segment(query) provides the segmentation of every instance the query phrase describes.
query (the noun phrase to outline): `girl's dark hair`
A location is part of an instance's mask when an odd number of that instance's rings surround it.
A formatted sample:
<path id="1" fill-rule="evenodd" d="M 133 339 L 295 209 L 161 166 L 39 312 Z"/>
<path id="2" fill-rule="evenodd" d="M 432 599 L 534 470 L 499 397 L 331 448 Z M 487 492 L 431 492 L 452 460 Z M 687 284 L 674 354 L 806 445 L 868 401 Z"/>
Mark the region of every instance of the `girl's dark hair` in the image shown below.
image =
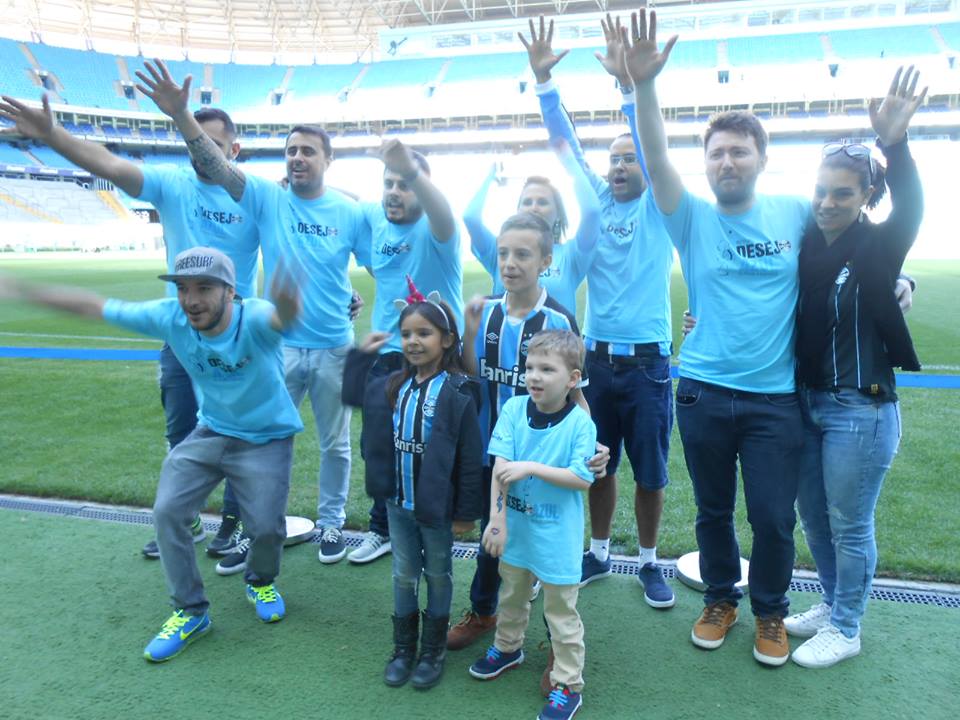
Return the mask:
<path id="1" fill-rule="evenodd" d="M 431 302 L 420 302 L 408 304 L 400 313 L 398 328 L 402 328 L 404 320 L 415 313 L 424 318 L 445 336 L 448 334 L 452 335 L 453 341 L 449 348 L 445 349 L 439 363 L 439 370 L 455 373 L 466 374 L 463 366 L 461 350 L 461 340 L 453 311 L 446 302 L 441 301 L 439 306 Z M 402 369 L 392 374 L 387 380 L 386 391 L 388 403 L 391 408 L 395 407 L 401 386 L 416 373 L 415 368 L 404 359 Z"/>
<path id="2" fill-rule="evenodd" d="M 554 242 L 559 242 L 566 234 L 569 224 L 562 197 L 557 188 L 552 184 L 548 178 L 541 176 L 529 176 L 525 181 L 521 193 L 521 197 L 524 189 L 531 185 L 539 185 L 547 188 L 551 192 L 557 211 L 557 220 L 554 228 L 552 228 Z M 525 211 L 518 208 L 518 212 L 527 212 Z"/>
<path id="3" fill-rule="evenodd" d="M 821 167 L 844 169 L 854 173 L 858 178 L 861 190 L 865 192 L 872 185 L 874 190 L 867 200 L 866 205 L 867 209 L 874 209 L 886 193 L 885 167 L 871 156 L 850 157 L 846 152 L 837 152 L 822 159 Z"/>

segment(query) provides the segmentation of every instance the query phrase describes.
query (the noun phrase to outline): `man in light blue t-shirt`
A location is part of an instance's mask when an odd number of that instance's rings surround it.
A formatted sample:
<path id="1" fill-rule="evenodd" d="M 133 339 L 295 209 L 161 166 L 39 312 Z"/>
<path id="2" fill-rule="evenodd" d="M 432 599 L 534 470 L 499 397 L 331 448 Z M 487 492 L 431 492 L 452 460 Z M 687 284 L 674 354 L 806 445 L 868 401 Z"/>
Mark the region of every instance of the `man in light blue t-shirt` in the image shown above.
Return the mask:
<path id="1" fill-rule="evenodd" d="M 283 188 L 271 181 L 246 174 L 226 160 L 221 150 L 203 132 L 188 110 L 189 80 L 181 87 L 175 83 L 161 61 L 155 66 L 145 63 L 151 78 L 139 73 L 145 93 L 174 121 L 183 136 L 197 171 L 220 185 L 251 216 L 259 229 L 267 287 L 282 261 L 302 276 L 303 311 L 297 321 L 285 333 L 284 351 L 288 391 L 297 406 L 308 392 L 317 427 L 320 453 L 317 525 L 321 535 L 319 559 L 322 563 L 336 563 L 347 554 L 342 534 L 349 483 L 351 459 L 349 427 L 350 410 L 341 403 L 342 376 L 347 353 L 354 339 L 350 315 L 352 296 L 348 273 L 351 253 L 362 267 L 369 265 L 370 238 L 356 202 L 324 185 L 324 174 L 333 156 L 329 135 L 317 125 L 299 125 L 290 130 L 285 145 L 287 188 Z"/>
<path id="2" fill-rule="evenodd" d="M 432 181 L 430 167 L 423 155 L 404 146 L 398 139 L 385 141 L 379 152 L 384 164 L 382 199 L 380 203 L 362 203 L 361 208 L 372 239 L 370 271 L 375 281 L 376 292 L 372 316 L 372 330 L 392 334 L 369 373 L 374 377 L 389 374 L 403 366 L 398 322 L 400 316 L 393 301 L 409 296 L 408 277 L 425 296 L 434 290 L 450 305 L 461 331 L 463 326 L 462 273 L 459 226 L 445 197 Z M 391 551 L 386 507 L 382 499 L 375 499 L 371 507 L 369 529 L 360 546 L 349 554 L 348 559 L 354 563 L 368 563 Z M 362 432 L 361 445 L 364 456 L 384 449 L 369 446 Z"/>
<path id="3" fill-rule="evenodd" d="M 609 147 L 610 169 L 602 178 L 588 166 L 574 128 L 551 77 L 552 69 L 566 53 L 554 53 L 551 44 L 552 30 L 545 31 L 542 19 L 539 32 L 531 25 L 532 38 L 526 43 L 544 121 L 552 139 L 562 139 L 569 145 L 597 193 L 602 207 L 602 233 L 587 274 L 588 294 L 583 334 L 587 351 L 586 365 L 591 381 L 583 390 L 597 428 L 598 442 L 611 449 L 606 477 L 596 479 L 589 492 L 591 534 L 590 549 L 583 555 L 581 581 L 584 585 L 612 575 L 609 545 L 618 492 L 617 470 L 623 448 L 630 462 L 635 482 L 633 505 L 639 543 L 638 576 L 648 605 L 663 610 L 675 605 L 675 596 L 658 564 L 656 548 L 668 480 L 668 453 L 673 421 L 672 385 L 670 377 L 671 331 L 670 282 L 674 251 L 644 179 L 643 159 L 631 134 L 617 136 Z M 632 83 L 625 70 L 615 29 L 603 23 L 608 49 L 600 64 L 616 79 L 623 95 L 622 109 L 633 129 Z"/>
<path id="4" fill-rule="evenodd" d="M 184 250 L 200 245 L 217 248 L 231 258 L 238 272 L 237 294 L 244 298 L 256 297 L 259 241 L 256 225 L 228 194 L 208 177 L 185 167 L 137 164 L 113 154 L 102 145 L 78 139 L 56 124 L 45 95 L 41 109 L 18 104 L 13 106 L 18 131 L 31 138 L 44 142 L 65 158 L 95 175 L 109 181 L 129 195 L 149 202 L 157 208 L 163 228 L 168 270 L 172 267 L 175 257 Z M 159 384 L 166 421 L 166 437 L 170 448 L 174 447 L 196 427 L 198 406 L 191 380 L 169 347 L 165 345 L 160 352 Z M 240 150 L 234 123 L 228 114 L 216 108 L 204 108 L 193 114 L 203 132 L 232 161 Z M 208 544 L 207 553 L 213 556 L 227 555 L 236 547 L 239 539 L 237 502 L 228 479 L 224 490 L 223 517 L 217 537 Z M 142 550 L 145 557 L 159 558 L 157 542 L 150 540 Z M 198 516 L 194 526 L 196 543 L 204 540 L 205 532 Z M 174 295 L 172 287 L 167 294 Z"/>
<path id="5" fill-rule="evenodd" d="M 690 634 L 693 644 L 705 649 L 719 648 L 737 617 L 741 560 L 733 521 L 738 460 L 754 539 L 749 572 L 750 601 L 756 621 L 754 658 L 761 663 L 778 667 L 788 660 L 789 647 L 783 621 L 789 606 L 786 594 L 791 579 L 794 556 L 793 531 L 802 425 L 794 383 L 794 334 L 800 243 L 810 204 L 802 198 L 757 196 L 754 186 L 766 163 L 767 136 L 756 117 L 746 112 L 721 113 L 710 120 L 704 140 L 706 175 L 717 202 L 713 204 L 689 194 L 668 158 L 666 134 L 656 95 L 655 80 L 668 58 L 676 37 L 657 49 L 655 12 L 648 31 L 644 10 L 639 23 L 634 15 L 632 41 L 626 40 L 627 67 L 636 87 L 637 125 L 655 199 L 679 255 L 689 290 L 691 312 L 699 321 L 681 348 L 677 406 L 678 423 L 698 508 L 696 527 L 702 579 L 707 586 L 704 610 Z"/>
<path id="6" fill-rule="evenodd" d="M 147 661 L 166 662 L 210 629 L 208 605 L 193 548 L 191 525 L 212 490 L 225 475 L 233 481 L 250 546 L 245 572 L 246 594 L 263 622 L 277 622 L 285 616 L 284 602 L 274 585 L 286 536 L 285 514 L 292 464 L 293 436 L 304 428 L 284 385 L 281 331 L 294 323 L 300 308 L 299 292 L 284 273 L 274 279 L 273 292 L 274 304 L 258 299 L 241 300 L 235 293 L 236 279 L 232 260 L 214 248 L 196 247 L 178 254 L 169 274 L 159 277 L 176 285 L 177 297 L 138 303 L 108 300 L 82 289 L 28 285 L 0 278 L 0 297 L 10 294 L 24 300 L 87 317 L 102 318 L 114 324 L 164 340 L 198 387 L 199 422 L 186 438 L 169 452 L 163 463 L 153 513 L 163 568 L 175 611 L 143 652 Z"/>

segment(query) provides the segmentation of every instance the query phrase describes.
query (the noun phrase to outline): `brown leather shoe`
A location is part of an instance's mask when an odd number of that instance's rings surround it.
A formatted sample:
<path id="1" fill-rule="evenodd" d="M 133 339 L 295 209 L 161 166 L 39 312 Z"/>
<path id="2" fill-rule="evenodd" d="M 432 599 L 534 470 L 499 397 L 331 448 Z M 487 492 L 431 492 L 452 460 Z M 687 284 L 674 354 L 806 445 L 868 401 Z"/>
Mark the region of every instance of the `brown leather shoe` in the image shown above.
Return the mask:
<path id="1" fill-rule="evenodd" d="M 447 634 L 447 649 L 453 651 L 465 648 L 472 644 L 479 638 L 496 627 L 496 615 L 485 616 L 477 614 L 471 611 L 467 611 L 459 622 L 450 628 Z"/>
<path id="2" fill-rule="evenodd" d="M 786 629 L 782 618 L 773 616 L 769 617 L 756 617 L 756 633 L 753 654 L 756 660 L 763 664 L 773 666 L 780 666 L 787 662 L 790 652 Z"/>
<path id="3" fill-rule="evenodd" d="M 546 667 L 540 679 L 540 687 L 541 693 L 544 697 L 548 697 L 553 689 L 553 685 L 551 682 L 550 677 L 554 664 L 554 654 L 552 646 L 549 651 L 547 663 Z"/>
<path id="4" fill-rule="evenodd" d="M 722 601 L 704 607 L 701 615 L 696 622 L 691 633 L 691 640 L 696 646 L 710 650 L 718 648 L 722 645 L 729 630 L 737 622 L 738 614 L 737 608 L 732 604 Z"/>

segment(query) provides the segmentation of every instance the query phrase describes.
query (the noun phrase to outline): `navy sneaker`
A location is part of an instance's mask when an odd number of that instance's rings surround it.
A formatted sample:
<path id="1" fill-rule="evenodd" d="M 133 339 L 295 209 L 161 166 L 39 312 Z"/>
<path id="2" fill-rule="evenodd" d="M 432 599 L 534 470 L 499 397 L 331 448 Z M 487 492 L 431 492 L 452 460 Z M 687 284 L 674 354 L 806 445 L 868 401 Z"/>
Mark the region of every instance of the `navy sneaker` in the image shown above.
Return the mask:
<path id="1" fill-rule="evenodd" d="M 582 587 L 596 580 L 610 576 L 612 573 L 612 564 L 610 558 L 603 562 L 599 561 L 594 553 L 589 551 L 583 554 L 582 563 L 582 571 L 580 585 Z"/>
<path id="2" fill-rule="evenodd" d="M 538 720 L 567 720 L 573 717 L 582 705 L 582 694 L 571 691 L 566 685 L 558 684 L 553 689 L 548 697 L 548 701 L 538 716 Z"/>
<path id="3" fill-rule="evenodd" d="M 231 553 L 238 545 L 242 537 L 242 524 L 236 516 L 228 515 L 224 515 L 219 529 L 214 539 L 208 543 L 206 551 L 207 555 L 211 557 L 223 557 Z"/>
<path id="4" fill-rule="evenodd" d="M 672 608 L 675 604 L 675 595 L 663 576 L 662 570 L 656 563 L 647 563 L 638 569 L 638 580 L 644 589 L 644 598 L 648 605 L 654 608 L 663 609 Z"/>
<path id="5" fill-rule="evenodd" d="M 205 613 L 199 616 L 185 614 L 181 608 L 175 612 L 163 625 L 159 632 L 144 649 L 144 658 L 152 662 L 162 662 L 168 660 L 183 651 L 187 645 L 205 634 L 212 628 L 209 616 Z"/>
<path id="6" fill-rule="evenodd" d="M 522 648 L 512 652 L 505 653 L 496 648 L 495 645 L 491 645 L 486 652 L 485 656 L 473 663 L 469 669 L 470 675 L 481 680 L 490 680 L 494 679 L 507 670 L 519 665 L 525 660 Z"/>
<path id="7" fill-rule="evenodd" d="M 191 529 L 192 539 L 195 544 L 202 543 L 206 538 L 206 532 L 202 522 L 202 518 L 198 515 L 194 520 Z M 142 549 L 143 556 L 149 559 L 159 559 L 160 554 L 157 542 L 154 538 L 146 544 Z"/>
<path id="8" fill-rule="evenodd" d="M 246 594 L 249 601 L 255 605 L 258 618 L 265 623 L 277 622 L 283 619 L 285 612 L 285 603 L 273 584 L 255 587 L 248 584 L 246 588 Z"/>

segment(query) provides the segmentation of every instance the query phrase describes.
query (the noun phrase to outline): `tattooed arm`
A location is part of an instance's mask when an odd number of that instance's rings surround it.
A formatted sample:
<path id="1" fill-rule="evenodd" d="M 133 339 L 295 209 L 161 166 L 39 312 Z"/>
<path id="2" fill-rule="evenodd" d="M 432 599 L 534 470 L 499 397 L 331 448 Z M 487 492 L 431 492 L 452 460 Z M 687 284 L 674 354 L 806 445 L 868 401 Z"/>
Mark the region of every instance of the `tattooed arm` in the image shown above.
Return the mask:
<path id="1" fill-rule="evenodd" d="M 203 178 L 207 178 L 225 189 L 236 202 L 242 198 L 246 184 L 245 174 L 234 164 L 228 161 L 220 147 L 206 135 L 188 108 L 190 94 L 191 76 L 186 77 L 182 86 L 175 84 L 162 60 L 154 60 L 155 66 L 148 61 L 144 63 L 149 76 L 140 70 L 135 73 L 142 83 L 136 87 L 154 102 L 158 108 L 173 120 L 185 141 L 196 171 Z"/>
<path id="2" fill-rule="evenodd" d="M 491 483 L 491 494 L 490 517 L 482 538 L 482 544 L 485 550 L 493 557 L 499 557 L 503 554 L 507 540 L 506 507 L 506 487 L 494 479 Z M 494 467 L 494 477 L 497 473 L 497 468 L 506 465 L 508 461 L 497 456 Z"/>

